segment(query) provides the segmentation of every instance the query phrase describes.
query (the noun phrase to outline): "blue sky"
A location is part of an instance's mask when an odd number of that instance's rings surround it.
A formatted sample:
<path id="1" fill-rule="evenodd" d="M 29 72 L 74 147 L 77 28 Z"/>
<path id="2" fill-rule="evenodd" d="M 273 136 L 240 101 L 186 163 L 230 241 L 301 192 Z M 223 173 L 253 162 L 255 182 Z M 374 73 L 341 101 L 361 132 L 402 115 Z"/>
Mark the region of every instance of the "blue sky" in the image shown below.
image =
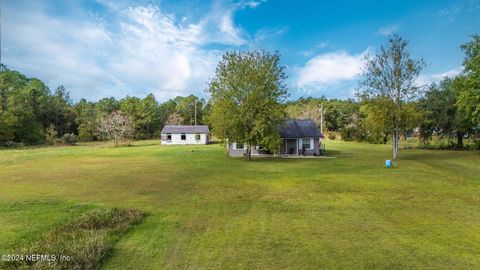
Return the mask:
<path id="1" fill-rule="evenodd" d="M 427 64 L 418 81 L 419 85 L 430 83 L 460 73 L 463 56 L 459 46 L 470 40 L 471 35 L 480 32 L 480 1 L 440 1 L 296 1 L 274 0 L 202 1 L 140 1 L 118 0 L 58 1 L 23 1 L 3 0 L 2 5 L 2 60 L 8 67 L 44 81 L 53 89 L 62 83 L 76 101 L 83 97 L 93 100 L 111 96 L 119 98 L 129 95 L 143 97 L 152 92 L 161 101 L 180 95 L 193 94 L 207 98 L 204 90 L 208 80 L 213 76 L 216 64 L 225 51 L 263 49 L 280 52 L 288 77 L 290 98 L 306 96 L 337 98 L 352 98 L 365 54 L 373 54 L 386 41 L 389 34 L 396 32 L 410 41 L 409 49 L 415 58 L 423 57 Z"/>

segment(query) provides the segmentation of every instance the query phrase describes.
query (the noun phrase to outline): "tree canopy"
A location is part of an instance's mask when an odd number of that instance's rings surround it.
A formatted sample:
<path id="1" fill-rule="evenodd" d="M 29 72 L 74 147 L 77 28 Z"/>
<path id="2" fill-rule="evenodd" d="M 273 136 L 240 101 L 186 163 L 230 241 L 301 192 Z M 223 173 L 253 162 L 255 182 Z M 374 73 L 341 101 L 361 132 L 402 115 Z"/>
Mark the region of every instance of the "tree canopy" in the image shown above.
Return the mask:
<path id="1" fill-rule="evenodd" d="M 408 128 L 407 124 L 411 115 L 408 114 L 408 106 L 403 106 L 420 95 L 419 87 L 416 84 L 416 80 L 420 72 L 425 65 L 423 59 L 413 60 L 407 49 L 408 42 L 398 35 L 393 33 L 389 38 L 386 46 L 381 46 L 380 52 L 372 57 L 367 56 L 365 60 L 365 67 L 361 78 L 359 82 L 359 88 L 358 95 L 362 100 L 371 104 L 376 103 L 383 113 L 378 116 L 384 116 L 376 121 L 383 124 L 386 134 L 393 134 L 393 159 L 397 159 L 398 155 L 398 145 L 400 134 Z"/>
<path id="2" fill-rule="evenodd" d="M 251 159 L 251 149 L 258 144 L 269 150 L 276 151 L 280 142 L 277 127 L 285 122 L 285 108 L 283 103 L 287 95 L 284 67 L 280 65 L 280 57 L 278 53 L 271 54 L 265 51 L 256 51 L 254 52 L 227 52 L 222 58 L 217 67 L 214 78 L 210 81 L 207 91 L 211 96 L 211 109 L 208 120 L 212 126 L 213 134 L 224 141 L 244 143 L 246 147 L 246 159 Z"/>

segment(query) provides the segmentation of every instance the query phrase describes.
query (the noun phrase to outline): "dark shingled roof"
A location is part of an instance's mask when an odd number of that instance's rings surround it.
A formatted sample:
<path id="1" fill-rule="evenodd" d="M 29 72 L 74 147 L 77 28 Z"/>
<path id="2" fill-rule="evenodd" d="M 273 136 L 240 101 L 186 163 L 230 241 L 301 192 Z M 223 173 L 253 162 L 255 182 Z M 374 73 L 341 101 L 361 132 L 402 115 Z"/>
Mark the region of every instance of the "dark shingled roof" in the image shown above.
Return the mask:
<path id="1" fill-rule="evenodd" d="M 162 129 L 161 133 L 209 133 L 209 129 L 207 125 L 167 125 Z"/>
<path id="2" fill-rule="evenodd" d="M 291 119 L 286 121 L 285 125 L 279 126 L 278 131 L 282 139 L 283 138 L 302 138 L 309 137 L 320 138 L 324 138 L 317 126 L 315 122 L 311 120 L 303 120 Z"/>

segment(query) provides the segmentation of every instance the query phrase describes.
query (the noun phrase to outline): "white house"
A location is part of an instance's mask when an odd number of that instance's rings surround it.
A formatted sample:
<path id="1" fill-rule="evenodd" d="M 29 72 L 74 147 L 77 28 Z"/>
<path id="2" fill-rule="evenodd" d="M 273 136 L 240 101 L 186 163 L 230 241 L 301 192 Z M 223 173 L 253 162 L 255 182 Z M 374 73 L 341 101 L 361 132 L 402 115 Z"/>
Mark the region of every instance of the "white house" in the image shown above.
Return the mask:
<path id="1" fill-rule="evenodd" d="M 162 129 L 161 134 L 161 140 L 163 145 L 176 145 L 199 144 L 208 144 L 210 134 L 208 126 L 204 125 L 167 125 Z"/>

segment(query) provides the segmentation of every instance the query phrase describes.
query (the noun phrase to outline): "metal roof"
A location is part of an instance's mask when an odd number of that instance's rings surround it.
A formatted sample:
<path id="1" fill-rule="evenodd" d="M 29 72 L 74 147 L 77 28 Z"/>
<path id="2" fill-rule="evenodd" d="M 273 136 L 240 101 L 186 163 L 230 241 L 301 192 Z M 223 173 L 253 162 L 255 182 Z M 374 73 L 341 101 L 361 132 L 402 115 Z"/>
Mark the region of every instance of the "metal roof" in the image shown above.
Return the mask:
<path id="1" fill-rule="evenodd" d="M 166 133 L 209 133 L 209 129 L 207 125 L 167 125 L 162 129 L 161 133 L 165 134 Z"/>
<path id="2" fill-rule="evenodd" d="M 311 120 L 305 120 L 291 119 L 286 121 L 284 125 L 278 127 L 278 131 L 281 138 L 304 138 L 309 137 L 320 138 L 324 138 L 317 126 L 315 122 Z"/>

